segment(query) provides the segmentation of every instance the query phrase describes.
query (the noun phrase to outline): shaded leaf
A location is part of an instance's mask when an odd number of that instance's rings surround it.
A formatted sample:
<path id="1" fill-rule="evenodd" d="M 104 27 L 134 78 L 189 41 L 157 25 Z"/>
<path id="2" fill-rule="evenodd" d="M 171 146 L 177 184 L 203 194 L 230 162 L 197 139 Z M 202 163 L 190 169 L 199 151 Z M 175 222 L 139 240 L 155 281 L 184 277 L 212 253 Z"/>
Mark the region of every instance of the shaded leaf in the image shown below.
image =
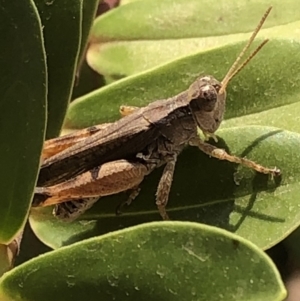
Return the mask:
<path id="1" fill-rule="evenodd" d="M 34 0 L 37 6 L 42 20 L 47 59 L 48 75 L 49 79 L 48 88 L 48 114 L 46 139 L 58 136 L 63 122 L 72 91 L 81 41 L 82 37 L 82 0 L 68 0 L 54 1 Z"/>
<path id="2" fill-rule="evenodd" d="M 290 264 L 292 264 L 292 266 L 295 270 L 299 269 L 300 265 L 300 251 L 299 247 L 300 237 L 300 229 L 299 227 L 289 235 L 283 242 L 284 245 L 289 255 Z"/>
<path id="3" fill-rule="evenodd" d="M 38 171 L 41 151 L 44 137 L 47 84 L 45 59 L 43 44 L 41 23 L 35 6 L 32 1 L 26 0 L 17 3 L 13 1 L 0 1 L 0 17 L 1 21 L 0 34 L 4 42 L 0 48 L 0 59 L 1 63 L 0 74 L 0 139 L 1 143 L 0 154 L 1 177 L 0 186 L 1 195 L 0 202 L 0 243 L 8 244 L 22 227 L 27 216 Z"/>
<path id="4" fill-rule="evenodd" d="M 260 250 L 256 246 L 237 236 L 217 228 L 192 223 L 170 222 L 160 222 L 135 227 L 78 243 L 41 256 L 18 267 L 4 276 L 0 282 L 0 296 L 2 301 L 15 300 L 58 300 L 84 300 L 88 297 L 89 301 L 98 300 L 122 300 L 126 299 L 135 300 L 221 300 L 263 300 L 277 301 L 285 299 L 286 293 L 278 272 L 270 259 Z"/>
<path id="5" fill-rule="evenodd" d="M 82 34 L 81 41 L 81 45 L 80 50 L 79 59 L 83 56 L 85 49 L 87 45 L 88 39 L 90 32 L 95 16 L 97 8 L 99 4 L 103 0 L 83 0 L 82 9 L 82 23 L 81 36 Z"/>

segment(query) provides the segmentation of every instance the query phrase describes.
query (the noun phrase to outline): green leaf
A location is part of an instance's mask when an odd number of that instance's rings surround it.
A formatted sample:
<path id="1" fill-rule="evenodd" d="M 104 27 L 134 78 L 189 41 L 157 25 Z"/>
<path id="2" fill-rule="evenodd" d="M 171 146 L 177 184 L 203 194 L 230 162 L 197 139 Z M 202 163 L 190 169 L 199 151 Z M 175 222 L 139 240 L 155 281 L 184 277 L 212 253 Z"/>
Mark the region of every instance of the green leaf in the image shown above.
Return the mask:
<path id="1" fill-rule="evenodd" d="M 237 236 L 220 229 L 194 223 L 168 222 L 159 222 L 135 227 L 81 242 L 41 256 L 26 263 L 5 274 L 0 283 L 0 296 L 2 301 L 15 300 L 45 301 L 60 300 L 108 300 L 201 300 L 264 300 L 275 301 L 284 300 L 286 293 L 278 272 L 270 259 L 256 246 Z"/>
<path id="2" fill-rule="evenodd" d="M 193 221 L 221 227 L 237 234 L 254 243 L 262 249 L 267 249 L 274 245 L 292 232 L 300 223 L 300 214 L 298 198 L 300 191 L 300 177 L 298 165 L 300 158 L 298 150 L 300 143 L 300 134 L 269 127 L 249 126 L 241 127 L 235 128 L 230 128 L 219 131 L 220 140 L 217 146 L 227 149 L 230 153 L 253 160 L 267 167 L 279 167 L 282 172 L 282 178 L 271 179 L 266 175 L 258 174 L 247 168 L 208 157 L 196 148 L 189 147 L 179 156 L 172 185 L 167 209 L 172 220 L 180 220 Z M 91 236 L 100 235 L 126 227 L 155 220 L 161 220 L 155 204 L 155 194 L 162 169 L 152 173 L 142 182 L 140 194 L 129 207 L 124 208 L 122 216 L 115 216 L 115 209 L 120 202 L 125 201 L 128 196 L 124 193 L 108 197 L 103 197 L 88 211 L 82 216 L 82 220 L 71 223 L 56 221 L 49 211 L 33 210 L 30 219 L 31 226 L 38 237 L 46 244 L 56 248 Z"/>
<path id="3" fill-rule="evenodd" d="M 106 233 L 101 231 L 99 235 L 99 230 L 97 227 L 97 220 L 83 220 L 77 221 L 73 223 L 68 223 L 59 220 L 52 215 L 52 208 L 47 207 L 45 208 L 32 208 L 30 218 L 29 216 L 30 225 L 36 236 L 41 241 L 46 245 L 54 249 L 74 243 L 82 240 L 88 238 L 97 236 Z"/>
<path id="4" fill-rule="evenodd" d="M 8 244 L 22 227 L 27 217 L 32 195 L 36 180 L 44 137 L 47 84 L 45 59 L 45 54 L 43 46 L 42 29 L 37 10 L 32 1 L 26 0 L 17 3 L 13 1 L 0 1 L 0 17 L 1 21 L 0 34 L 2 41 L 0 49 L 1 66 L 0 71 L 0 118 L 1 122 L 0 131 L 0 139 L 1 143 L 0 154 L 1 177 L 0 186 L 1 195 L 0 202 L 0 243 Z"/>
<path id="5" fill-rule="evenodd" d="M 95 124 L 113 121 L 119 118 L 119 106 L 124 104 L 129 105 L 144 106 L 155 100 L 173 96 L 188 88 L 197 77 L 204 74 L 210 74 L 221 80 L 224 76 L 242 48 L 245 42 L 229 45 L 183 58 L 153 69 L 119 81 L 85 95 L 72 102 L 68 109 L 65 126 L 71 128 L 81 128 Z M 299 71 L 300 57 L 300 44 L 294 41 L 273 39 L 264 48 L 229 85 L 226 110 L 226 119 L 262 111 L 299 101 L 300 87 L 300 75 Z"/>
<path id="6" fill-rule="evenodd" d="M 48 118 L 46 138 L 56 137 L 60 132 L 72 91 L 82 36 L 82 0 L 66 0 L 54 1 L 34 0 L 37 6 L 42 20 L 45 45 L 47 56 L 47 61 L 49 81 L 48 88 Z"/>
<path id="7" fill-rule="evenodd" d="M 143 1 L 141 0 L 121 0 L 120 3 L 120 5 L 125 5 L 132 2 L 139 1 Z"/>
<path id="8" fill-rule="evenodd" d="M 300 101 L 292 104 L 282 106 L 268 110 L 257 113 L 225 120 L 222 124 L 222 128 L 228 128 L 243 125 L 255 125 L 274 126 L 286 129 L 287 130 L 296 132 L 300 133 L 300 124 L 299 120 L 300 112 Z"/>
<path id="9" fill-rule="evenodd" d="M 108 14 L 97 17 L 92 32 L 92 39 L 87 54 L 87 59 L 90 66 L 99 73 L 117 79 L 143 71 L 158 65 L 199 51 L 203 51 L 242 40 L 248 39 L 262 15 L 269 5 L 269 1 L 251 2 L 245 0 L 239 1 L 224 1 L 211 3 L 206 0 L 194 0 L 187 2 L 183 0 L 139 1 L 114 10 Z M 292 0 L 287 2 L 277 1 L 272 2 L 273 8 L 260 35 L 266 38 L 284 38 L 300 40 L 298 33 L 300 14 L 294 12 L 299 2 Z M 117 25 L 122 21 L 122 29 Z M 210 9 L 202 9 L 209 5 Z"/>
<path id="10" fill-rule="evenodd" d="M 119 7 L 99 17 L 95 21 L 91 34 L 94 41 L 110 41 L 147 39 L 151 40 L 164 39 L 189 38 L 222 35 L 241 32 L 240 33 L 252 31 L 265 11 L 270 6 L 270 2 L 267 0 L 252 2 L 245 0 L 236 0 L 234 1 L 222 0 L 218 2 L 212 2 L 209 0 L 190 0 L 188 3 L 184 0 L 147 0 L 145 1 L 135 1 Z M 268 18 L 267 28 L 269 27 L 300 20 L 300 12 L 298 12 L 298 2 L 294 0 L 289 0 L 284 2 L 277 0 L 272 1 L 273 11 Z M 118 24 L 122 24 L 121 28 Z"/>

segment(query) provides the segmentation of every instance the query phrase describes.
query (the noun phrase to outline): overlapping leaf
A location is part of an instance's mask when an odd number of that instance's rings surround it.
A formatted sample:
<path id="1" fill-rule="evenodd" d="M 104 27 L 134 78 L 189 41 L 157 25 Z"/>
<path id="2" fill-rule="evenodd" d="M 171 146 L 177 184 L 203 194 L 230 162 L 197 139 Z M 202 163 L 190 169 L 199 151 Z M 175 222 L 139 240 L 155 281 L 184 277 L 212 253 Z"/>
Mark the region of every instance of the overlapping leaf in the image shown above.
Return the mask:
<path id="1" fill-rule="evenodd" d="M 89 5 L 83 4 L 83 0 L 61 1 L 52 1 L 34 0 L 37 6 L 42 20 L 45 46 L 47 55 L 47 62 L 49 79 L 48 90 L 48 118 L 46 138 L 49 139 L 57 136 L 60 131 L 70 99 L 73 87 L 77 63 L 79 56 L 80 48 L 84 48 L 89 32 L 89 26 L 94 15 L 94 11 L 97 0 L 89 1 Z M 86 8 L 86 12 L 83 19 L 83 8 Z M 82 27 L 85 30 L 82 32 Z"/>
<path id="2" fill-rule="evenodd" d="M 1 193 L 0 204 L 0 243 L 8 244 L 22 227 L 27 217 L 28 212 L 39 166 L 39 158 L 44 139 L 46 95 L 47 91 L 47 79 L 46 75 L 45 54 L 43 44 L 41 23 L 35 6 L 32 1 L 26 0 L 17 3 L 10 1 L 0 2 L 0 16 L 1 22 L 0 35 L 3 42 L 0 48 L 0 59 L 1 63 L 0 74 L 0 137 L 1 144 L 0 153 L 0 189 Z"/>

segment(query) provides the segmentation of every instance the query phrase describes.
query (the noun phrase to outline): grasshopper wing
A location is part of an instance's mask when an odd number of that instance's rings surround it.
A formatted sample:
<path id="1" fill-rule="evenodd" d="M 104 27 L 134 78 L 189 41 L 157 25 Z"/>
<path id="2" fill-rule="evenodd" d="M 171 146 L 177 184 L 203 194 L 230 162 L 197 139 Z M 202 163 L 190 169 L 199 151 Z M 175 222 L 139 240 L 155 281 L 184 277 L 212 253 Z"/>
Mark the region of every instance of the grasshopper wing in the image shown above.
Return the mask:
<path id="1" fill-rule="evenodd" d="M 127 116 L 109 125 L 101 131 L 85 139 L 49 158 L 44 161 L 41 167 L 37 185 L 40 186 L 46 186 L 53 185 L 71 178 L 94 167 L 110 161 L 129 158 L 142 150 L 149 144 L 159 136 L 159 127 L 145 119 L 142 113 L 146 108 L 142 108 L 133 114 Z"/>

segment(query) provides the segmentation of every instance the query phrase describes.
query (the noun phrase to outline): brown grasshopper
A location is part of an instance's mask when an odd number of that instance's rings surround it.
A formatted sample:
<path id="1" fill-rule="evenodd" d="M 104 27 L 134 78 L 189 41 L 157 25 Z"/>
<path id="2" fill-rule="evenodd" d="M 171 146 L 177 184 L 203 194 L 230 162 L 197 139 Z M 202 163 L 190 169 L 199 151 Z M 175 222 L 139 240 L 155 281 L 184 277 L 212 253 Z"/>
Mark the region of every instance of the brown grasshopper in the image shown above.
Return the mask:
<path id="1" fill-rule="evenodd" d="M 158 187 L 156 195 L 156 204 L 163 219 L 168 219 L 166 207 L 178 155 L 187 144 L 196 146 L 202 151 L 212 157 L 244 165 L 258 172 L 275 176 L 281 174 L 278 168 L 269 169 L 249 160 L 230 155 L 224 150 L 216 147 L 202 140 L 197 133 L 198 126 L 205 136 L 215 138 L 214 134 L 222 122 L 225 109 L 226 93 L 226 88 L 231 79 L 245 66 L 268 41 L 263 41 L 256 49 L 242 64 L 238 65 L 241 59 L 252 43 L 271 10 L 271 6 L 265 13 L 251 37 L 222 81 L 217 81 L 213 76 L 203 76 L 197 79 L 186 91 L 168 99 L 156 101 L 143 108 L 121 108 L 125 117 L 113 123 L 95 126 L 58 138 L 46 141 L 43 154 L 44 159 L 40 171 L 33 206 L 43 206 L 56 205 L 55 214 L 61 217 L 74 218 L 92 205 L 99 197 L 118 193 L 123 191 L 132 190 L 128 203 L 137 195 L 139 185 L 148 174 L 161 165 L 165 165 Z"/>

